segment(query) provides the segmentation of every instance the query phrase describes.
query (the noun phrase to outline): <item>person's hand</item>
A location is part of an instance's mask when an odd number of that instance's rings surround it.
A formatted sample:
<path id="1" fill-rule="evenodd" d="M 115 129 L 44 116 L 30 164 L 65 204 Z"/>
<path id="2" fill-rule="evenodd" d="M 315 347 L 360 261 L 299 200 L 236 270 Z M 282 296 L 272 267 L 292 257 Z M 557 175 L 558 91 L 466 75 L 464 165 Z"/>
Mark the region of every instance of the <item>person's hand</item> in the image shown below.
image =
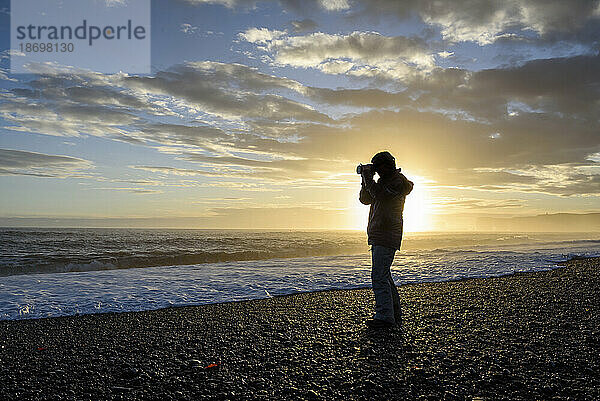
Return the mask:
<path id="1" fill-rule="evenodd" d="M 362 172 L 361 173 L 362 178 L 362 182 L 365 183 L 373 180 L 374 173 L 373 169 L 363 168 Z"/>

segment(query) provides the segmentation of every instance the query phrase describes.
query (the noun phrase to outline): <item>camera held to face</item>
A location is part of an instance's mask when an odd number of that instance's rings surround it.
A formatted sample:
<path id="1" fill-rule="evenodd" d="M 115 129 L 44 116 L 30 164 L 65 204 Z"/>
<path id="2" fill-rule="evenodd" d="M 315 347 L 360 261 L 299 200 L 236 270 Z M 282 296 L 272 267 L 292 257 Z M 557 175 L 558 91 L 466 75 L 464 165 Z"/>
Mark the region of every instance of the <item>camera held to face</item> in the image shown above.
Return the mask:
<path id="1" fill-rule="evenodd" d="M 364 172 L 369 172 L 373 174 L 374 174 L 374 169 L 373 164 L 359 164 L 356 169 L 357 174 L 361 174 Z"/>

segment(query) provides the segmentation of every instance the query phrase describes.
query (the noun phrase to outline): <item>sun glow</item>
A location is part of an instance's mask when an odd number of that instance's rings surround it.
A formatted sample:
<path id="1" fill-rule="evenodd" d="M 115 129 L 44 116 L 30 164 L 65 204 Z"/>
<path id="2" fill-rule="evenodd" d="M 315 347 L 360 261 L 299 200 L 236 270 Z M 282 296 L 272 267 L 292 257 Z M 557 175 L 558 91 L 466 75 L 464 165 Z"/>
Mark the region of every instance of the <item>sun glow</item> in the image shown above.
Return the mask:
<path id="1" fill-rule="evenodd" d="M 433 230 L 431 219 L 432 205 L 430 201 L 431 197 L 428 194 L 427 187 L 424 180 L 416 176 L 411 176 L 410 178 L 415 184 L 413 191 L 407 196 L 403 215 L 404 219 L 404 232 L 410 232 L 429 231 Z"/>

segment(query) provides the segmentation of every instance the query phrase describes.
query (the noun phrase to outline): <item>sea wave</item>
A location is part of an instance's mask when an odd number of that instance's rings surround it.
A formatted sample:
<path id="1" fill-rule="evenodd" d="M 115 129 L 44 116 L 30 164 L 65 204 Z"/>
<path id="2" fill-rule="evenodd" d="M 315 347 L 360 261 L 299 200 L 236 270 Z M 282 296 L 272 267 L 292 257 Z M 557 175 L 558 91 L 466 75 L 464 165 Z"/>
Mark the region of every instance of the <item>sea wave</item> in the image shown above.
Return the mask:
<path id="1" fill-rule="evenodd" d="M 190 253 L 166 253 L 156 252 L 139 255 L 131 255 L 121 252 L 119 256 L 81 258 L 83 257 L 51 257 L 44 255 L 37 258 L 29 256 L 31 262 L 0 266 L 0 276 L 7 276 L 23 274 L 36 274 L 93 271 L 152 267 L 169 266 L 180 266 L 210 263 L 262 260 L 285 258 L 293 258 L 317 256 L 348 255 L 366 252 L 366 248 L 342 248 L 336 246 L 330 247 L 290 249 L 275 251 L 262 250 L 226 252 L 222 251 L 202 251 Z"/>
<path id="2" fill-rule="evenodd" d="M 181 230 L 111 229 L 37 229 L 0 229 L 0 276 L 26 275 L 30 274 L 80 272 L 171 266 L 185 266 L 224 262 L 251 261 L 264 261 L 283 258 L 295 258 L 362 254 L 369 258 L 365 232 L 350 232 L 322 231 L 312 232 L 290 231 Z M 398 256 L 436 259 L 498 258 L 519 257 L 524 254 L 534 254 L 557 255 L 565 258 L 572 254 L 600 251 L 600 241 L 595 234 L 566 233 L 431 233 L 409 234 L 404 237 L 401 251 Z"/>
<path id="3" fill-rule="evenodd" d="M 258 261 L 217 263 L 188 266 L 153 267 L 149 268 L 82 272 L 77 274 L 49 274 L 39 277 L 32 275 L 18 275 L 0 279 L 0 320 L 40 318 L 90 313 L 119 312 L 149 310 L 175 306 L 184 306 L 255 299 L 301 292 L 369 287 L 371 262 L 368 252 L 359 255 L 314 257 Z M 400 254 L 392 266 L 392 275 L 397 285 L 502 276 L 519 272 L 529 272 L 553 269 L 559 266 L 550 259 L 562 260 L 562 255 L 514 253 L 510 256 L 489 254 L 465 258 L 460 255 L 434 255 L 427 252 L 420 255 Z"/>

